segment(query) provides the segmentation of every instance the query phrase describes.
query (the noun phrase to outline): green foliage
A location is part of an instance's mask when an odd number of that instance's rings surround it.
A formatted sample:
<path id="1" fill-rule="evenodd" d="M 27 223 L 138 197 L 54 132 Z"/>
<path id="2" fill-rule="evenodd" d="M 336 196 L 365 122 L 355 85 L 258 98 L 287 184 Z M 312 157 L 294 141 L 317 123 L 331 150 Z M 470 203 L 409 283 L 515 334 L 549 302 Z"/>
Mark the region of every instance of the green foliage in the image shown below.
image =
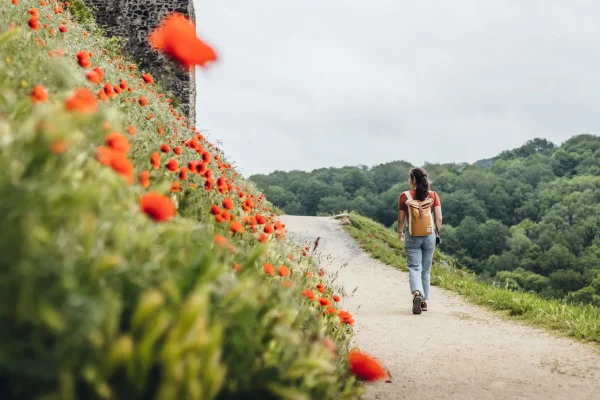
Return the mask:
<path id="1" fill-rule="evenodd" d="M 98 30 L 98 34 L 102 33 L 101 28 L 96 25 L 94 17 L 88 6 L 83 0 L 74 0 L 69 2 L 69 12 L 75 22 L 89 30 Z"/>
<path id="2" fill-rule="evenodd" d="M 511 317 L 531 325 L 552 330 L 564 335 L 600 343 L 600 308 L 591 304 L 600 299 L 589 289 L 583 289 L 569 295 L 568 301 L 546 299 L 537 294 L 523 292 L 519 289 L 534 290 L 545 285 L 548 278 L 520 269 L 510 273 L 502 273 L 503 280 L 498 280 L 493 283 L 487 283 L 466 270 L 456 259 L 435 251 L 432 272 L 432 284 L 458 292 L 471 302 L 504 312 Z M 381 261 L 402 270 L 406 269 L 405 253 L 396 233 L 382 225 L 352 212 L 350 216 L 351 224 L 345 228 L 362 248 Z M 587 304 L 570 305 L 569 301 L 584 302 Z M 600 274 L 597 282 L 600 290 Z"/>
<path id="3" fill-rule="evenodd" d="M 445 227 L 441 230 L 444 240 L 442 250 L 454 256 L 471 269 L 484 276 L 493 278 L 497 273 L 519 269 L 549 277 L 556 271 L 573 270 L 578 275 L 570 275 L 577 283 L 572 285 L 563 279 L 564 287 L 550 286 L 550 280 L 545 280 L 545 286 L 534 285 L 547 296 L 563 297 L 583 282 L 584 287 L 590 284 L 590 269 L 600 268 L 600 255 L 597 242 L 600 235 L 600 138 L 593 135 L 577 135 L 558 147 L 544 139 L 535 139 L 516 149 L 503 152 L 497 157 L 469 165 L 427 163 L 424 167 L 428 171 L 433 188 L 441 196 Z M 308 173 L 295 172 L 255 176 L 251 178 L 270 195 L 270 186 L 282 188 L 292 195 L 297 193 L 301 205 L 294 207 L 297 212 L 310 215 L 334 213 L 347 209 L 369 217 L 387 226 L 396 226 L 398 198 L 401 192 L 409 188 L 407 180 L 411 164 L 401 161 L 395 161 L 370 168 L 352 167 L 322 169 Z M 306 188 L 295 179 L 301 175 L 311 188 Z"/>
<path id="4" fill-rule="evenodd" d="M 516 149 L 502 152 L 498 157 L 500 159 L 508 160 L 520 158 L 524 158 L 529 157 L 535 154 L 541 153 L 545 153 L 547 154 L 552 151 L 555 147 L 555 145 L 547 140 L 545 139 L 537 138 L 527 142 L 526 144 Z"/>
<path id="5" fill-rule="evenodd" d="M 526 271 L 522 268 L 518 268 L 513 271 L 499 271 L 493 280 L 501 285 L 505 284 L 512 289 L 520 289 L 527 291 L 539 292 L 548 286 L 548 278 L 530 271 Z"/>
<path id="6" fill-rule="evenodd" d="M 11 399 L 138 399 L 317 398 L 321 399 L 358 398 L 362 390 L 348 370 L 346 353 L 353 330 L 333 316 L 324 316 L 319 305 L 300 296 L 302 289 L 313 287 L 318 281 L 305 275 L 310 271 L 317 277 L 316 265 L 295 243 L 273 237 L 261 244 L 255 234 L 231 234 L 228 224 L 218 224 L 210 213 L 211 204 L 221 204 L 225 196 L 214 190 L 205 192 L 201 175 L 190 173 L 179 193 L 169 193 L 169 184 L 180 179 L 165 168 L 151 170 L 149 156 L 177 131 L 179 141 L 196 135 L 182 126 L 161 96 L 161 87 L 143 84 L 138 71 L 132 78 L 102 53 L 112 41 L 73 21 L 68 13 L 55 18 L 67 19 L 68 33 L 52 36 L 44 29 L 34 32 L 27 28 L 28 8 L 40 7 L 39 1 L 21 0 L 19 6 L 7 5 L 0 15 L 0 31 L 14 22 L 20 29 L 7 36 L 0 32 L 0 90 L 0 312 L 0 397 Z M 123 132 L 128 125 L 136 126 L 138 135 L 127 137 L 132 147 L 126 154 L 136 172 L 150 170 L 150 190 L 166 195 L 177 208 L 177 215 L 169 222 L 157 223 L 141 212 L 138 199 L 148 191 L 138 184 L 131 184 L 95 158 L 96 147 L 104 145 L 107 129 Z M 93 63 L 104 71 L 106 82 L 117 83 L 123 77 L 135 91 L 124 93 L 88 116 L 65 110 L 65 100 L 78 88 L 100 89 L 85 80 L 85 70 L 77 66 L 75 54 L 83 48 L 94 53 Z M 288 266 L 293 287 L 281 287 L 282 277 L 264 275 L 263 263 Z M 34 105 L 29 97 L 34 85 L 44 85 L 50 101 Z M 208 166 L 214 175 L 234 180 L 236 172 L 227 168 L 220 170 L 214 162 Z M 238 178 L 235 183 L 248 195 L 258 198 L 260 193 L 248 182 Z M 199 157 L 186 147 L 177 159 L 182 166 Z M 233 216 L 241 221 L 245 214 L 235 192 Z M 270 204 L 264 201 L 251 212 L 270 216 Z M 50 58 L 47 49 L 62 48 L 65 58 Z M 326 277 L 318 278 L 328 286 L 324 296 L 331 296 L 336 289 Z M 130 100 L 143 94 L 149 101 L 144 108 Z M 334 353 L 324 344 L 328 338 L 338 347 Z M 215 242 L 215 234 L 226 238 L 226 246 Z M 165 128 L 165 137 L 156 133 L 159 121 Z M 60 22 L 51 18 L 47 23 L 55 30 Z M 55 150 L 56 143 L 65 143 L 64 152 Z M 241 265 L 239 273 L 232 271 L 233 263 Z M 214 160 L 217 153 L 204 142 Z M 47 46 L 35 44 L 38 36 Z"/>

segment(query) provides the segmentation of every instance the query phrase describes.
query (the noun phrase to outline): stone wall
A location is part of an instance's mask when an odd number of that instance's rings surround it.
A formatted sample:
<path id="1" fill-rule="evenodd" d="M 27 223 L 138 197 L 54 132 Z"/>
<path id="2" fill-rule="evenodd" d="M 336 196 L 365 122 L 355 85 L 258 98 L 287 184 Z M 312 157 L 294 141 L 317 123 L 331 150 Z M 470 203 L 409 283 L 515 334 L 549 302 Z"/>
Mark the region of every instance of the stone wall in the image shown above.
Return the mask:
<path id="1" fill-rule="evenodd" d="M 160 22 L 164 16 L 173 11 L 181 12 L 191 19 L 195 18 L 193 0 L 83 0 L 91 7 L 97 23 L 103 26 L 108 35 L 124 38 L 125 51 L 137 61 L 140 69 L 147 71 L 178 99 L 184 112 L 188 115 L 192 124 L 195 120 L 195 87 L 194 70 L 190 73 L 182 70 L 170 63 L 162 56 L 152 50 L 148 43 L 148 35 Z"/>

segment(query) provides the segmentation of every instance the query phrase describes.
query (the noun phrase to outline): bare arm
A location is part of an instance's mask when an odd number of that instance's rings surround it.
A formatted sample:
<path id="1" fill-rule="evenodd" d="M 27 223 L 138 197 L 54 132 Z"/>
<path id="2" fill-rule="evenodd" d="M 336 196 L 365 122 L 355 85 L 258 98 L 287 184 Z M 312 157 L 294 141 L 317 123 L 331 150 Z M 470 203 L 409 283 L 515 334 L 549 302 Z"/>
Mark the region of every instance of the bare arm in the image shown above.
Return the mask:
<path id="1" fill-rule="evenodd" d="M 442 211 L 441 206 L 436 206 L 434 209 L 435 217 L 435 221 L 436 227 L 438 231 L 441 229 L 442 225 L 442 219 L 443 219 L 442 215 Z"/>
<path id="2" fill-rule="evenodd" d="M 404 211 L 403 210 L 399 210 L 398 219 L 398 231 L 399 237 L 401 241 L 404 241 L 403 229 L 405 221 L 406 216 Z"/>

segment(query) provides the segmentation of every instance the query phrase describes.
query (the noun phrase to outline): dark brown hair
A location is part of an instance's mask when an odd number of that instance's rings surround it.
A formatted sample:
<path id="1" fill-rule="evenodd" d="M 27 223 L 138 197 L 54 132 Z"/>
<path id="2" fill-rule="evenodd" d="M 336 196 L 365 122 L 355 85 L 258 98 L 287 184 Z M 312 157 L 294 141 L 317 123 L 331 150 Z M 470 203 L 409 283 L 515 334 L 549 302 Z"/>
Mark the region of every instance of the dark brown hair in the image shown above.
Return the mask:
<path id="1" fill-rule="evenodd" d="M 409 175 L 415 185 L 416 193 L 416 199 L 420 201 L 424 201 L 429 195 L 430 189 L 429 185 L 429 181 L 425 170 L 421 168 L 414 168 L 410 170 Z"/>

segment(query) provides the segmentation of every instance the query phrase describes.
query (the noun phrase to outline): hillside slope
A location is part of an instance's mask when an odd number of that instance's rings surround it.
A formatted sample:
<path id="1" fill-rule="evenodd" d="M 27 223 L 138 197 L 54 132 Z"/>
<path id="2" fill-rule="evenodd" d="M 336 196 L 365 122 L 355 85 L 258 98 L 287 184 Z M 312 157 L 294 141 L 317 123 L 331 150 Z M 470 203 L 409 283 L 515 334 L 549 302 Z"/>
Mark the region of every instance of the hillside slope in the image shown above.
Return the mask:
<path id="1" fill-rule="evenodd" d="M 73 15 L 66 3 L 49 0 L 14 0 L 0 3 L 0 288 L 0 399 L 60 398 L 112 399 L 357 398 L 362 391 L 353 374 L 357 366 L 348 362 L 348 341 L 352 334 L 351 317 L 337 317 L 336 288 L 318 270 L 307 251 L 285 239 L 285 228 L 275 217 L 270 203 L 232 168 L 223 153 L 186 120 L 150 76 L 121 54 L 117 40 L 104 38 L 79 0 L 73 2 Z M 199 46 L 193 25 L 177 17 L 154 38 L 157 47 L 170 50 L 182 43 Z M 177 54 L 194 65 L 204 61 L 197 50 L 183 48 Z M 320 287 L 321 304 L 302 292 L 316 290 Z"/>

